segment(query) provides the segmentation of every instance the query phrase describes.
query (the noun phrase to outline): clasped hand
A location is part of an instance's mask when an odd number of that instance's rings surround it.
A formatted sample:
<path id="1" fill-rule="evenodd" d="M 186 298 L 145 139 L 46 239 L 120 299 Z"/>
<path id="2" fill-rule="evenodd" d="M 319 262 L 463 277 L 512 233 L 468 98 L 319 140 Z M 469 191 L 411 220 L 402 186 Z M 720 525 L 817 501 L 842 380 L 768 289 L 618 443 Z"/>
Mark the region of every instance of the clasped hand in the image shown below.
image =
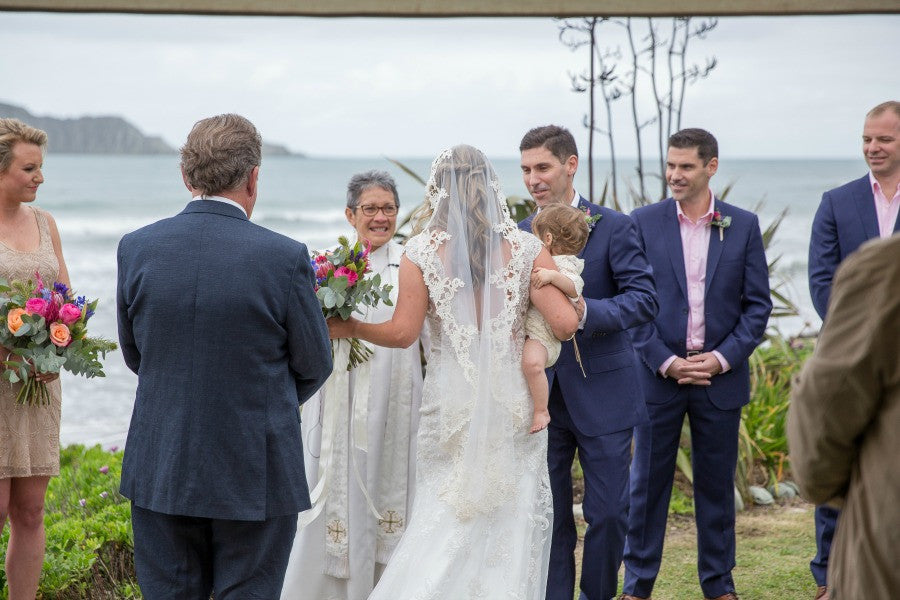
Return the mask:
<path id="1" fill-rule="evenodd" d="M 702 385 L 707 386 L 711 384 L 711 378 L 722 371 L 722 366 L 716 356 L 709 351 L 686 358 L 676 358 L 668 368 L 665 375 L 676 380 L 679 385 Z"/>

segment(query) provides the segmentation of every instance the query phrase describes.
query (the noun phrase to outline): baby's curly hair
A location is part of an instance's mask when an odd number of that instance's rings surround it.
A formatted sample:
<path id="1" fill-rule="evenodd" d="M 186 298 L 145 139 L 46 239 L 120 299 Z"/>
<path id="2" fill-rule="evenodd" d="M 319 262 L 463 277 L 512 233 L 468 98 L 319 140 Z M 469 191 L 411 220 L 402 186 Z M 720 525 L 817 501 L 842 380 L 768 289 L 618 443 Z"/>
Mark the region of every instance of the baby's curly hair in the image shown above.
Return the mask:
<path id="1" fill-rule="evenodd" d="M 583 249 L 587 241 L 589 231 L 584 212 L 571 206 L 562 204 L 552 204 L 541 209 L 532 221 L 532 232 L 542 240 L 545 233 L 552 233 L 553 240 L 549 249 L 552 255 L 568 254 L 576 255 Z"/>

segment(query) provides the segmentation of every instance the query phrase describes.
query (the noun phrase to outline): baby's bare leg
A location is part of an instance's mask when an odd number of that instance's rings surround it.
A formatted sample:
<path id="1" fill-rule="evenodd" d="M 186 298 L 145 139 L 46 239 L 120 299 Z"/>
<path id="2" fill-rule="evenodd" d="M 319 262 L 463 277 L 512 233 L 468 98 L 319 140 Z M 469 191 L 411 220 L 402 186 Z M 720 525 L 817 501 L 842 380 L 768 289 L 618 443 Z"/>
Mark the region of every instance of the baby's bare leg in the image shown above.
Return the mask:
<path id="1" fill-rule="evenodd" d="M 548 408 L 549 392 L 549 386 L 545 371 L 545 367 L 548 356 L 547 350 L 541 342 L 531 338 L 526 338 L 523 349 L 522 360 L 522 369 L 533 403 L 534 408 L 532 425 L 530 432 L 534 433 L 546 428 L 550 421 Z"/>

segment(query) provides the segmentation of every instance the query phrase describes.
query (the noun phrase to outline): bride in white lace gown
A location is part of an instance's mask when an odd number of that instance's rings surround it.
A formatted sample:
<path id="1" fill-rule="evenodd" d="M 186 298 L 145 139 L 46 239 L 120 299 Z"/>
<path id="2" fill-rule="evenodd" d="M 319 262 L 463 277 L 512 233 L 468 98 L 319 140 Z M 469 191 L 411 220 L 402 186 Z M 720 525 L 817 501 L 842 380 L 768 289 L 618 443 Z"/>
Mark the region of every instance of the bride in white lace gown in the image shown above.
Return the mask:
<path id="1" fill-rule="evenodd" d="M 433 343 L 424 386 L 418 442 L 416 496 L 406 531 L 370 599 L 383 600 L 539 600 L 544 599 L 552 520 L 552 506 L 546 459 L 547 431 L 529 434 L 532 406 L 520 365 L 524 337 L 523 320 L 530 299 L 561 339 L 567 339 L 577 328 L 577 317 L 571 303 L 554 286 L 530 287 L 530 273 L 535 266 L 554 269 L 554 262 L 536 238 L 515 228 L 493 169 L 480 151 L 467 145 L 445 150 L 432 164 L 424 229 L 408 241 L 399 272 L 400 295 L 392 320 L 374 325 L 353 320 L 329 322 L 333 337 L 360 337 L 382 346 L 406 347 L 418 336 L 426 316 Z"/>

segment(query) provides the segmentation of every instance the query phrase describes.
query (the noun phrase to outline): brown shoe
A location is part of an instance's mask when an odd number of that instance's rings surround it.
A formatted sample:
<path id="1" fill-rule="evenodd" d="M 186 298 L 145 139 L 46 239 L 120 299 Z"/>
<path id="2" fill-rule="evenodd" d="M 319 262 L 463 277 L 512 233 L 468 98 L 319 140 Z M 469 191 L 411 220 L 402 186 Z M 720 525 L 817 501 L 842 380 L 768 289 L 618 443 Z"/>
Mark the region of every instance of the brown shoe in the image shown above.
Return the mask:
<path id="1" fill-rule="evenodd" d="M 816 594 L 813 600 L 829 600 L 828 586 L 818 586 Z"/>
<path id="2" fill-rule="evenodd" d="M 649 598 L 642 598 L 635 596 L 623 593 L 617 600 L 652 600 Z"/>
<path id="3" fill-rule="evenodd" d="M 707 598 L 704 600 L 740 600 L 735 592 L 730 592 L 723 595 L 719 596 L 715 598 Z"/>

